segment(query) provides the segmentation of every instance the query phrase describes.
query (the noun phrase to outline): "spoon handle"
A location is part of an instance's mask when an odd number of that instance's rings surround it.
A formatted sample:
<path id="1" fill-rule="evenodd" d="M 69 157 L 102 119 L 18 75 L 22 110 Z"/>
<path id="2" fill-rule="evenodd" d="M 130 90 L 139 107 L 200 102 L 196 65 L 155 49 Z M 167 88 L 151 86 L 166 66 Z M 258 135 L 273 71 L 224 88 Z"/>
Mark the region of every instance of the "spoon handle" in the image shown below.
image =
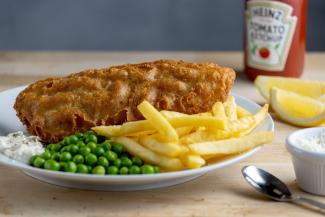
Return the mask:
<path id="1" fill-rule="evenodd" d="M 314 200 L 298 196 L 292 200 L 293 203 L 301 205 L 314 210 L 325 214 L 325 204 Z"/>

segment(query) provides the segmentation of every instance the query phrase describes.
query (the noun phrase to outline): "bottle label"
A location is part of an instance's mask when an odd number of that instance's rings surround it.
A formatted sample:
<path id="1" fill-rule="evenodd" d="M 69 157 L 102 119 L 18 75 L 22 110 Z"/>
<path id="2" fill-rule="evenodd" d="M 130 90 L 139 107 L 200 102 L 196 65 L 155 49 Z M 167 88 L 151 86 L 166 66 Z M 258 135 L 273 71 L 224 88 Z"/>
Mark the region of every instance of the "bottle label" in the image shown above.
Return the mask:
<path id="1" fill-rule="evenodd" d="M 247 2 L 246 19 L 246 46 L 247 62 L 248 66 L 262 70 L 273 71 L 283 71 L 291 45 L 296 26 L 297 17 L 292 15 L 293 8 L 289 5 L 281 2 L 265 0 L 252 0 Z"/>

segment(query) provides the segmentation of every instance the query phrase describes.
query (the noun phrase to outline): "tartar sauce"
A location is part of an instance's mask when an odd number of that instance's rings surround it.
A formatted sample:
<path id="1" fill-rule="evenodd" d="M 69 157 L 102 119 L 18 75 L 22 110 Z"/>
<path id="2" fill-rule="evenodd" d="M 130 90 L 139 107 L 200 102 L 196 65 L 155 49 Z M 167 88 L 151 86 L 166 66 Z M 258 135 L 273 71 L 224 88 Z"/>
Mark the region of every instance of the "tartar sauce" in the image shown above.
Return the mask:
<path id="1" fill-rule="evenodd" d="M 16 160 L 26 163 L 28 163 L 30 159 L 33 155 L 41 154 L 44 150 L 42 143 L 39 141 L 38 137 L 34 136 L 26 136 L 20 131 L 12 133 L 11 133 L 6 136 L 0 136 L 0 153 L 1 153 L 10 158 Z"/>
<path id="2" fill-rule="evenodd" d="M 314 136 L 310 136 L 305 138 L 302 138 L 298 140 L 296 146 L 297 146 L 305 150 L 310 151 L 316 152 L 325 153 L 325 131 L 323 131 L 318 134 Z"/>

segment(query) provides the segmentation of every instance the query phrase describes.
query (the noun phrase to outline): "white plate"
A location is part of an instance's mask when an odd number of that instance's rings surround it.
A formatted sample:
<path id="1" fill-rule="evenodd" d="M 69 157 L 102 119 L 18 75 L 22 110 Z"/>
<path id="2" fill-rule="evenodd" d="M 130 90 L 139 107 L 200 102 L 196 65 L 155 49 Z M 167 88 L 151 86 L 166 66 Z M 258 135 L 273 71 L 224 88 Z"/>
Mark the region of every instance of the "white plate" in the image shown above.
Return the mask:
<path id="1" fill-rule="evenodd" d="M 0 163 L 20 169 L 26 174 L 42 181 L 57 185 L 68 187 L 95 190 L 109 190 L 118 191 L 141 190 L 165 187 L 183 183 L 194 179 L 210 171 L 222 168 L 231 165 L 244 159 L 254 154 L 262 148 L 257 146 L 257 148 L 225 160 L 201 168 L 181 171 L 147 175 L 132 175 L 128 176 L 112 175 L 103 176 L 97 175 L 93 175 L 77 174 L 51 171 L 35 168 L 20 162 L 12 160 L 1 154 L 0 155 Z M 26 87 L 19 87 L 14 89 L 8 90 L 0 93 L 0 135 L 6 135 L 11 132 L 18 131 L 22 131 L 26 133 L 25 127 L 21 124 L 14 111 L 13 106 L 17 94 Z M 237 104 L 254 113 L 259 110 L 260 106 L 253 102 L 243 97 L 234 94 Z M 273 131 L 274 129 L 274 122 L 269 114 L 266 119 L 256 130 L 259 131 L 264 130 Z"/>

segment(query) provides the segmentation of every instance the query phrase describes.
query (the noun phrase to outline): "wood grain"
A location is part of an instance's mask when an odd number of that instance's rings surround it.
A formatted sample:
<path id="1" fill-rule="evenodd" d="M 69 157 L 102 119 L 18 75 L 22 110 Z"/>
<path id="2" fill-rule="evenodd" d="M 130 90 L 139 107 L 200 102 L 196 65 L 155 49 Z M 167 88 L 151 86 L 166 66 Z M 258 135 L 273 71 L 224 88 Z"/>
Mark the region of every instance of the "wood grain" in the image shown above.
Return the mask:
<path id="1" fill-rule="evenodd" d="M 241 175 L 240 170 L 244 165 L 254 165 L 268 170 L 278 176 L 288 184 L 294 192 L 325 202 L 325 198 L 311 195 L 300 190 L 295 181 L 295 177 L 289 154 L 285 149 L 285 137 L 297 128 L 278 121 L 275 116 L 276 135 L 273 143 L 264 147 L 259 153 L 240 163 L 223 169 L 211 172 L 202 177 L 190 182 L 180 185 L 162 189 L 133 192 L 102 192 L 67 189 L 40 182 L 29 177 L 17 170 L 0 165 L 0 216 L 87 216 L 91 217 L 112 216 L 250 216 L 321 216 L 320 214 L 289 204 L 270 201 L 254 191 L 244 180 Z M 242 54 L 237 52 L 115 52 L 111 53 L 97 52 L 87 53 L 65 52 L 1 52 L 0 57 L 0 91 L 24 84 L 53 75 L 63 75 L 83 69 L 109 66 L 129 62 L 136 62 L 161 58 L 184 59 L 192 61 L 211 61 L 234 68 L 239 72 L 233 92 L 237 93 L 262 104 L 264 101 L 252 84 L 241 71 L 242 67 Z M 325 53 L 312 53 L 307 55 L 307 59 L 304 78 L 320 80 L 325 80 Z"/>

